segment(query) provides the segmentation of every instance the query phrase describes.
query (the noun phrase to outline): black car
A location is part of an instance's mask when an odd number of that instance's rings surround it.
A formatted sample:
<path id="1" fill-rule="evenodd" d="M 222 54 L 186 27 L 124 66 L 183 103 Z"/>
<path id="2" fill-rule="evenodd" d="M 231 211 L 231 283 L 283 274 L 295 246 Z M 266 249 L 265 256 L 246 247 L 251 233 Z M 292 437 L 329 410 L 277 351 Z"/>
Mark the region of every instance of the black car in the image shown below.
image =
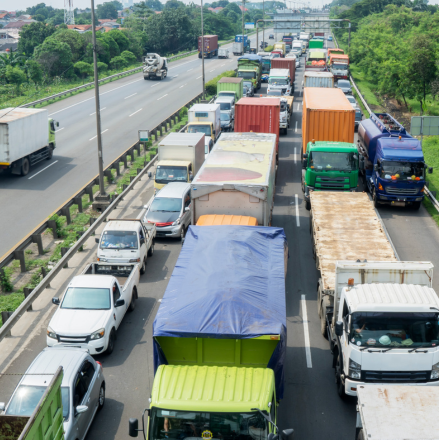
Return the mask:
<path id="1" fill-rule="evenodd" d="M 274 34 L 270 34 L 269 37 L 269 39 L 274 39 Z"/>

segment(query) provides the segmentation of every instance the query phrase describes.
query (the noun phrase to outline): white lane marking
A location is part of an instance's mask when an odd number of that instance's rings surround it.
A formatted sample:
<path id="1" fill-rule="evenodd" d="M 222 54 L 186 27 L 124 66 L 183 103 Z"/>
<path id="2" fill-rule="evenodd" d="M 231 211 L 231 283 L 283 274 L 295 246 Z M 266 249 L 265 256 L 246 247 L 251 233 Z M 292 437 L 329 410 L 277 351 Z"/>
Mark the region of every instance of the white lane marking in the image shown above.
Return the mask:
<path id="1" fill-rule="evenodd" d="M 216 70 L 214 69 L 210 71 L 208 72 L 212 72 Z"/>
<path id="2" fill-rule="evenodd" d="M 179 76 L 178 74 L 174 76 L 171 78 L 175 78 Z"/>
<path id="3" fill-rule="evenodd" d="M 226 64 L 222 64 L 220 67 L 224 66 Z"/>
<path id="4" fill-rule="evenodd" d="M 295 146 L 294 151 L 294 162 L 296 165 L 297 161 L 296 150 L 297 150 Z M 297 121 L 296 124 L 297 126 Z"/>
<path id="5" fill-rule="evenodd" d="M 54 132 L 57 133 L 65 128 L 66 127 L 63 127 L 59 129 Z"/>
<path id="6" fill-rule="evenodd" d="M 199 79 L 203 76 L 200 76 L 195 79 Z"/>
<path id="7" fill-rule="evenodd" d="M 230 60 L 229 63 L 233 62 L 235 60 Z"/>
<path id="8" fill-rule="evenodd" d="M 49 165 L 33 175 L 34 176 L 29 177 L 28 180 L 29 180 L 36 176 L 45 170 L 53 165 L 59 161 L 57 160 L 55 161 Z"/>
<path id="9" fill-rule="evenodd" d="M 192 70 L 194 69 L 192 68 L 187 71 L 188 72 Z"/>
<path id="10" fill-rule="evenodd" d="M 297 126 L 298 122 L 296 120 L 295 129 L 296 134 L 297 132 Z"/>
<path id="11" fill-rule="evenodd" d="M 308 326 L 307 310 L 306 303 L 306 295 L 301 294 L 302 315 L 304 331 L 304 335 L 305 349 L 307 366 L 308 368 L 312 368 L 312 361 L 310 347 L 309 329 Z"/>
<path id="12" fill-rule="evenodd" d="M 186 84 L 187 86 L 187 83 L 183 85 L 178 88 L 183 88 Z"/>
<path id="13" fill-rule="evenodd" d="M 295 203 L 296 219 L 296 223 L 297 227 L 300 227 L 299 207 L 298 199 L 298 195 L 296 193 L 295 198 Z"/>
<path id="14" fill-rule="evenodd" d="M 141 111 L 143 109 L 140 109 L 130 115 L 128 116 L 130 117 Z"/>
<path id="15" fill-rule="evenodd" d="M 300 111 L 300 105 L 298 102 L 297 107 L 297 111 Z"/>
<path id="16" fill-rule="evenodd" d="M 161 84 L 159 83 L 156 84 L 151 86 L 151 88 L 156 86 Z"/>
<path id="17" fill-rule="evenodd" d="M 125 99 L 127 99 L 131 97 L 136 95 L 137 93 L 138 92 L 135 93 L 130 95 L 124 98 Z"/>
<path id="18" fill-rule="evenodd" d="M 101 112 L 107 108 L 105 107 L 99 110 L 101 111 Z M 93 113 L 89 115 L 91 116 L 97 114 L 95 113 L 97 112 L 93 112 Z"/>
<path id="19" fill-rule="evenodd" d="M 90 141 L 98 137 L 97 136 L 96 134 L 95 136 L 88 140 Z M 109 130 L 107 129 L 103 131 L 100 133 L 102 134 L 104 133 Z"/>
<path id="20" fill-rule="evenodd" d="M 159 100 L 169 95 L 167 94 L 166 94 L 161 97 L 156 100 Z"/>

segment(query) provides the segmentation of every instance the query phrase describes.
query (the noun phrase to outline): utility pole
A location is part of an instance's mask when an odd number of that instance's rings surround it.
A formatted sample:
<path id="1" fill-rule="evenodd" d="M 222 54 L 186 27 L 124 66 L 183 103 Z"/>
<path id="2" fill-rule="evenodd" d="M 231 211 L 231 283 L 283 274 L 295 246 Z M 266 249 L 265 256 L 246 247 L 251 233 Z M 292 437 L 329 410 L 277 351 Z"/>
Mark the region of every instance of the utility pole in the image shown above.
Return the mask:
<path id="1" fill-rule="evenodd" d="M 204 101 L 205 97 L 205 75 L 204 54 L 204 34 L 203 13 L 203 0 L 201 0 L 201 44 L 202 64 L 202 98 Z"/>
<path id="2" fill-rule="evenodd" d="M 245 48 L 244 31 L 244 18 L 245 4 L 245 0 L 242 0 L 242 37 L 243 51 L 245 54 Z"/>
<path id="3" fill-rule="evenodd" d="M 265 42 L 265 21 L 262 22 L 263 28 L 263 36 L 262 41 Z M 264 0 L 263 1 L 263 20 L 265 20 L 265 5 Z M 264 47 L 264 44 L 263 45 Z"/>

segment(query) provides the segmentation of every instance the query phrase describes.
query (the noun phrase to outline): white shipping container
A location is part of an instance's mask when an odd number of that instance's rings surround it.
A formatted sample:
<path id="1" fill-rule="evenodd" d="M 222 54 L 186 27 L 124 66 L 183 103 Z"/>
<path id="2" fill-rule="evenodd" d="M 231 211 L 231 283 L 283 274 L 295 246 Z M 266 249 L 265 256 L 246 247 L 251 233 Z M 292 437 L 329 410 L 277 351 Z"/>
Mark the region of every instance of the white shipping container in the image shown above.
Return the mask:
<path id="1" fill-rule="evenodd" d="M 232 51 L 234 55 L 242 55 L 243 53 L 243 43 L 241 42 L 234 42 L 232 46 Z"/>
<path id="2" fill-rule="evenodd" d="M 26 156 L 48 145 L 49 141 L 48 116 L 48 111 L 44 109 L 18 108 L 13 109 L 7 108 L 0 111 L 0 165 L 9 165 L 17 160 Z"/>
<path id="3" fill-rule="evenodd" d="M 192 210 L 192 224 L 196 224 L 200 216 L 216 214 L 251 216 L 256 218 L 259 225 L 267 226 L 271 223 L 275 186 L 276 162 L 276 135 L 261 133 L 222 133 L 219 139 L 191 184 Z"/>
<path id="4" fill-rule="evenodd" d="M 330 72 L 321 72 L 305 71 L 304 76 L 303 86 L 306 87 L 332 88 L 334 87 L 334 75 Z"/>

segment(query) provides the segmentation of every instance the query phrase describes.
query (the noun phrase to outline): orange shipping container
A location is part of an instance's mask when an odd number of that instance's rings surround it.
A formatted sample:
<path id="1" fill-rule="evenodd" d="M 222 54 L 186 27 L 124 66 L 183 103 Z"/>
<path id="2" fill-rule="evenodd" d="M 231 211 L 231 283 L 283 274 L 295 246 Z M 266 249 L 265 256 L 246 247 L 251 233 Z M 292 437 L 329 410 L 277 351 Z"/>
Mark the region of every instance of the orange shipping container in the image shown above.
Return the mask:
<path id="1" fill-rule="evenodd" d="M 332 65 L 334 59 L 335 60 L 339 62 L 347 63 L 349 66 L 349 56 L 344 54 L 335 53 L 331 53 L 330 58 L 329 64 Z"/>
<path id="2" fill-rule="evenodd" d="M 235 123 L 234 132 L 244 132 L 267 133 L 276 134 L 276 151 L 278 152 L 279 143 L 280 105 L 280 98 L 241 98 L 235 106 Z"/>
<path id="3" fill-rule="evenodd" d="M 335 48 L 328 48 L 327 52 L 329 57 L 332 54 L 338 53 L 340 54 L 344 54 L 344 50 L 343 49 Z"/>
<path id="4" fill-rule="evenodd" d="M 354 143 L 355 110 L 340 89 L 332 88 L 315 88 L 305 87 L 303 97 L 302 126 L 302 154 L 306 152 L 306 145 L 313 140 L 318 141 L 332 141 Z"/>

